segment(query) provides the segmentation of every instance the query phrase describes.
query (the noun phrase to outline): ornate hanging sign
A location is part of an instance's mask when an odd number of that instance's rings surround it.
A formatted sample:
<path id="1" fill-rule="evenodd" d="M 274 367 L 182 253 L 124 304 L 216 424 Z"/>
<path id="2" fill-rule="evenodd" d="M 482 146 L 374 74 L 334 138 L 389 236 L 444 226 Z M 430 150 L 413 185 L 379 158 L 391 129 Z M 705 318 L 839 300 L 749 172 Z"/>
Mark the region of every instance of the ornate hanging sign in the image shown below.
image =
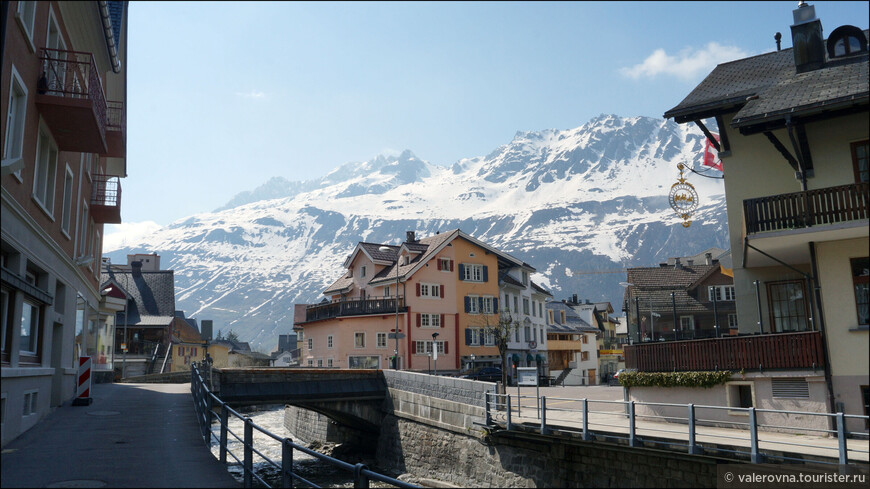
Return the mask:
<path id="1" fill-rule="evenodd" d="M 687 182 L 683 176 L 684 164 L 678 164 L 677 166 L 680 171 L 680 176 L 677 183 L 672 186 L 669 193 L 669 202 L 672 209 L 685 221 L 681 224 L 685 227 L 689 227 L 691 223 L 690 218 L 698 206 L 698 195 L 693 185 Z"/>

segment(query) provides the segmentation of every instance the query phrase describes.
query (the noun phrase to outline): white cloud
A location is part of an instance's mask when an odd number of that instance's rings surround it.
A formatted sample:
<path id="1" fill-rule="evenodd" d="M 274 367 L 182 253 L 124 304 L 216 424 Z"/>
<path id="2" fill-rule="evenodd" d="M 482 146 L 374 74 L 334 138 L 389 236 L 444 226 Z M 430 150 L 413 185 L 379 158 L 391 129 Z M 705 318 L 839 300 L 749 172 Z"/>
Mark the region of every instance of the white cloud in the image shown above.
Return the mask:
<path id="1" fill-rule="evenodd" d="M 710 42 L 703 49 L 686 48 L 676 55 L 668 55 L 664 49 L 657 49 L 641 63 L 634 66 L 620 69 L 620 73 L 633 79 L 652 78 L 661 74 L 675 77 L 686 80 L 691 80 L 708 73 L 718 64 L 746 57 L 750 55 L 736 46 L 724 46 L 714 42 Z"/>
<path id="2" fill-rule="evenodd" d="M 129 245 L 134 245 L 146 236 L 163 227 L 153 221 L 145 221 L 137 223 L 127 223 L 115 224 L 107 226 L 105 230 L 105 236 L 103 242 L 103 253 L 117 250 Z"/>
<path id="3" fill-rule="evenodd" d="M 252 89 L 251 91 L 246 93 L 242 92 L 236 92 L 236 95 L 241 97 L 253 99 L 262 99 L 266 98 L 266 94 L 261 91 Z"/>

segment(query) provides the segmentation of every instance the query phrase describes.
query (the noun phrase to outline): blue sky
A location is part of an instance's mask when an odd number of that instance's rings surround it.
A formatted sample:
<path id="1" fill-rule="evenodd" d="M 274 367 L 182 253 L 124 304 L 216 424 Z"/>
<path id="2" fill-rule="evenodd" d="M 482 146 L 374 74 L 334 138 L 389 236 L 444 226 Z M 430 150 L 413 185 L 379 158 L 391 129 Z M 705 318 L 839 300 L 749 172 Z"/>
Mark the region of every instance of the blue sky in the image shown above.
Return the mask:
<path id="1" fill-rule="evenodd" d="M 351 3 L 311 2 L 131 2 L 129 11 L 128 94 L 128 177 L 123 182 L 122 225 L 107 227 L 107 249 L 120 238 L 221 206 L 238 192 L 254 188 L 275 175 L 297 181 L 318 178 L 341 164 L 408 149 L 431 163 L 447 166 L 462 158 L 484 155 L 511 140 L 516 131 L 576 128 L 600 113 L 658 117 L 678 103 L 718 63 L 775 50 L 774 32 L 782 32 L 784 49 L 791 46 L 790 26 L 796 2 L 419 2 Z M 856 2 L 812 2 L 826 34 L 844 23 L 868 29 L 868 1 Z"/>

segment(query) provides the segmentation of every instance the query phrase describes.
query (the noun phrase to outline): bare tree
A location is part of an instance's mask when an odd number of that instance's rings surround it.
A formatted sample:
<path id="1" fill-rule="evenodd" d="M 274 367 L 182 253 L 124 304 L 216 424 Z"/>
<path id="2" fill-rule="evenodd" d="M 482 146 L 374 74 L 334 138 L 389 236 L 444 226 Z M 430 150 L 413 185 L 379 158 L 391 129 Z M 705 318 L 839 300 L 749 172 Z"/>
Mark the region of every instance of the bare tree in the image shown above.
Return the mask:
<path id="1" fill-rule="evenodd" d="M 520 327 L 520 322 L 513 318 L 509 310 L 507 308 L 497 315 L 491 314 L 481 314 L 477 317 L 476 326 L 479 326 L 485 336 L 491 336 L 498 351 L 501 359 L 502 379 L 502 385 L 507 386 L 507 375 L 508 371 L 507 362 L 507 352 L 511 334 Z"/>

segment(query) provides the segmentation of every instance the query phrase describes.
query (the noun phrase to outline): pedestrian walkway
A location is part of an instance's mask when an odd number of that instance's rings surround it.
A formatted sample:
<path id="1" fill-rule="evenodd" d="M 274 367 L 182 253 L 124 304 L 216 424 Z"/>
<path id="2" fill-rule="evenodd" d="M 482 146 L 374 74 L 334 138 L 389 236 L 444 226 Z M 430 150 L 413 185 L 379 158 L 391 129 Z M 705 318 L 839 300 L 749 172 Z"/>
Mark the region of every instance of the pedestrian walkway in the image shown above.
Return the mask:
<path id="1" fill-rule="evenodd" d="M 90 406 L 72 406 L 68 403 L 57 409 L 34 427 L 3 448 L 0 484 L 3 488 L 18 487 L 206 487 L 227 488 L 240 486 L 204 444 L 194 410 L 189 383 L 183 384 L 98 384 L 91 387 L 93 402 Z"/>

